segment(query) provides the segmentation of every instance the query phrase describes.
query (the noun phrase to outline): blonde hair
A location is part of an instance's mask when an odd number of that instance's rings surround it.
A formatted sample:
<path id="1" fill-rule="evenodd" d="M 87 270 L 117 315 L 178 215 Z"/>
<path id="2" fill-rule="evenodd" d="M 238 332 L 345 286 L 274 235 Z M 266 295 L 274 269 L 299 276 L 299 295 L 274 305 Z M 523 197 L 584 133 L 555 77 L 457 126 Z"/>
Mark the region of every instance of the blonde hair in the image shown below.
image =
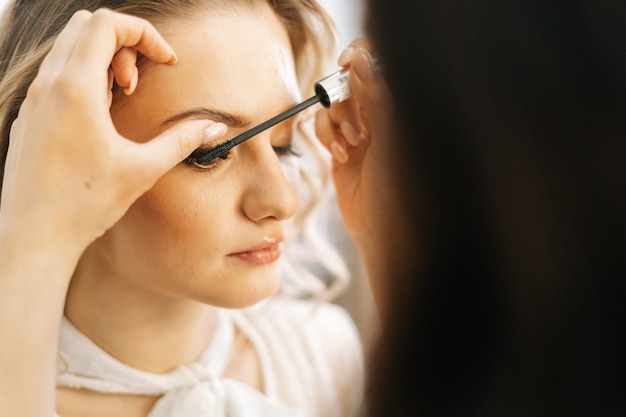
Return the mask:
<path id="1" fill-rule="evenodd" d="M 82 9 L 93 11 L 99 8 L 107 8 L 146 19 L 158 27 L 173 19 L 194 18 L 198 9 L 209 7 L 240 10 L 251 10 L 261 4 L 269 4 L 288 32 L 291 44 L 302 95 L 306 97 L 312 96 L 314 83 L 327 74 L 336 51 L 334 22 L 317 0 L 69 0 L 17 0 L 7 6 L 1 19 L 0 48 L 0 192 L 2 185 L 11 125 L 16 118 L 20 107 L 43 59 L 50 50 L 55 39 L 73 14 Z M 344 287 L 348 277 L 345 266 L 331 240 L 317 220 L 324 212 L 323 205 L 333 198 L 328 157 L 313 134 L 312 115 L 311 110 L 303 115 L 297 134 L 307 147 L 305 166 L 301 176 L 308 192 L 301 199 L 300 211 L 296 214 L 294 232 L 287 247 L 283 289 L 293 295 L 334 294 L 337 288 Z M 342 283 L 329 293 L 323 281 L 318 279 L 322 269 L 332 282 Z"/>

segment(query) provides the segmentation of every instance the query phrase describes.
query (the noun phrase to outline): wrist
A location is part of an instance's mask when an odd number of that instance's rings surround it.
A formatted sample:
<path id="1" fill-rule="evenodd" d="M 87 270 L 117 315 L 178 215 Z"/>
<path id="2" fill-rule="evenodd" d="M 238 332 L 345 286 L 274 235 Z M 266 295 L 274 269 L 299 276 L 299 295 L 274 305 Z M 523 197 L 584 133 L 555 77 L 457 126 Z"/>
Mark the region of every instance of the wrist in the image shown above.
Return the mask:
<path id="1" fill-rule="evenodd" d="M 21 227 L 14 222 L 9 224 L 0 220 L 0 272 L 0 281 L 3 287 L 11 286 L 14 291 L 21 290 L 33 290 L 35 294 L 53 291 L 64 297 L 72 275 L 82 251 L 80 245 L 69 242 L 60 242 L 59 235 L 55 235 L 49 230 L 44 230 L 34 227 Z"/>
<path id="2" fill-rule="evenodd" d="M 3 387 L 6 396 L 12 398 L 33 398 L 33 393 L 46 395 L 33 404 L 33 409 L 39 409 L 41 404 L 54 404 L 53 394 L 56 354 L 56 349 L 67 290 L 79 255 L 66 250 L 57 242 L 45 239 L 28 229 L 20 228 L 14 223 L 7 227 L 0 216 L 0 306 L 2 306 L 0 325 L 0 340 L 6 341 L 0 347 L 0 369 L 11 377 L 11 383 Z"/>

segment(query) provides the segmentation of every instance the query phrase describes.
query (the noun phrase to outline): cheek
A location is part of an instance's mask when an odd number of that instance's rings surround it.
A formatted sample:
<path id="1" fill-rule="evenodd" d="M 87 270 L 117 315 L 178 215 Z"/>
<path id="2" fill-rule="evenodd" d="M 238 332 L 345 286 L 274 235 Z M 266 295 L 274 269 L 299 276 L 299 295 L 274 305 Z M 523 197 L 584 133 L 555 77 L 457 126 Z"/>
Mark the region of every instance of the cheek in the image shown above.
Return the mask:
<path id="1" fill-rule="evenodd" d="M 214 261 L 221 256 L 222 249 L 228 242 L 228 224 L 225 214 L 228 209 L 229 201 L 218 193 L 209 192 L 206 182 L 200 186 L 194 181 L 170 181 L 166 178 L 137 200 L 124 216 L 109 232 L 107 237 L 109 256 L 120 269 L 137 280 L 168 288 L 172 285 L 180 285 L 171 281 L 171 277 L 194 276 L 198 268 L 210 270 Z M 190 182 L 198 186 L 190 187 Z"/>
<path id="2" fill-rule="evenodd" d="M 227 210 L 227 202 L 224 193 L 215 192 L 205 184 L 174 175 L 165 176 L 150 190 L 136 201 L 124 217 L 127 233 L 135 236 L 135 240 L 141 240 L 146 248 L 150 248 L 155 251 L 176 251 L 180 248 L 186 251 L 190 251 L 195 248 L 207 250 L 206 246 L 211 246 L 211 238 L 219 234 L 224 214 Z"/>
<path id="3" fill-rule="evenodd" d="M 207 235 L 211 236 L 220 230 L 219 224 L 223 222 L 224 213 L 228 212 L 229 196 L 227 191 L 213 185 L 208 185 L 202 181 L 191 181 L 174 178 L 170 180 L 159 182 L 156 186 L 137 201 L 135 208 L 140 216 L 164 233 L 183 242 L 196 239 L 206 239 Z"/>

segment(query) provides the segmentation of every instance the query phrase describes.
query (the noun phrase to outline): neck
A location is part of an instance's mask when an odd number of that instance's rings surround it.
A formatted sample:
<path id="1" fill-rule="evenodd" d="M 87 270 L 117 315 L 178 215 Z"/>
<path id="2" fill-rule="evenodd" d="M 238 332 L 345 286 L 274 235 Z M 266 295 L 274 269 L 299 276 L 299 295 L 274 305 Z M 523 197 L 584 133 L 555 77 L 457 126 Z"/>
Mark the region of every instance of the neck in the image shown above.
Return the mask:
<path id="1" fill-rule="evenodd" d="M 101 262 L 89 262 L 81 259 L 72 279 L 66 299 L 65 314 L 74 326 L 109 354 L 125 364 L 147 372 L 160 373 L 167 372 L 181 365 L 196 361 L 209 343 L 214 325 L 215 307 L 179 297 L 175 297 L 154 291 L 114 272 Z"/>

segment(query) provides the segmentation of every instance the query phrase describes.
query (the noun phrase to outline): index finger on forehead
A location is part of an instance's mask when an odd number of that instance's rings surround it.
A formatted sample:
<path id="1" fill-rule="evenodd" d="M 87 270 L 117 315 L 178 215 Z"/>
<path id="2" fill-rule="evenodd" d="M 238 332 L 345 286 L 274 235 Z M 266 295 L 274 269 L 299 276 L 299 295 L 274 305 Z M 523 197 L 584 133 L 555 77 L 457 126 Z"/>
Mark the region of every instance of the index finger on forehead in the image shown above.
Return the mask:
<path id="1" fill-rule="evenodd" d="M 103 74 L 105 74 L 116 52 L 123 47 L 131 47 L 142 53 L 149 59 L 158 63 L 166 63 L 171 61 L 174 56 L 173 50 L 152 25 L 143 19 L 109 10 L 100 9 L 93 13 L 88 24 L 84 28 L 80 35 L 70 61 L 69 65 L 74 65 L 87 71 L 96 71 L 103 70 Z"/>

